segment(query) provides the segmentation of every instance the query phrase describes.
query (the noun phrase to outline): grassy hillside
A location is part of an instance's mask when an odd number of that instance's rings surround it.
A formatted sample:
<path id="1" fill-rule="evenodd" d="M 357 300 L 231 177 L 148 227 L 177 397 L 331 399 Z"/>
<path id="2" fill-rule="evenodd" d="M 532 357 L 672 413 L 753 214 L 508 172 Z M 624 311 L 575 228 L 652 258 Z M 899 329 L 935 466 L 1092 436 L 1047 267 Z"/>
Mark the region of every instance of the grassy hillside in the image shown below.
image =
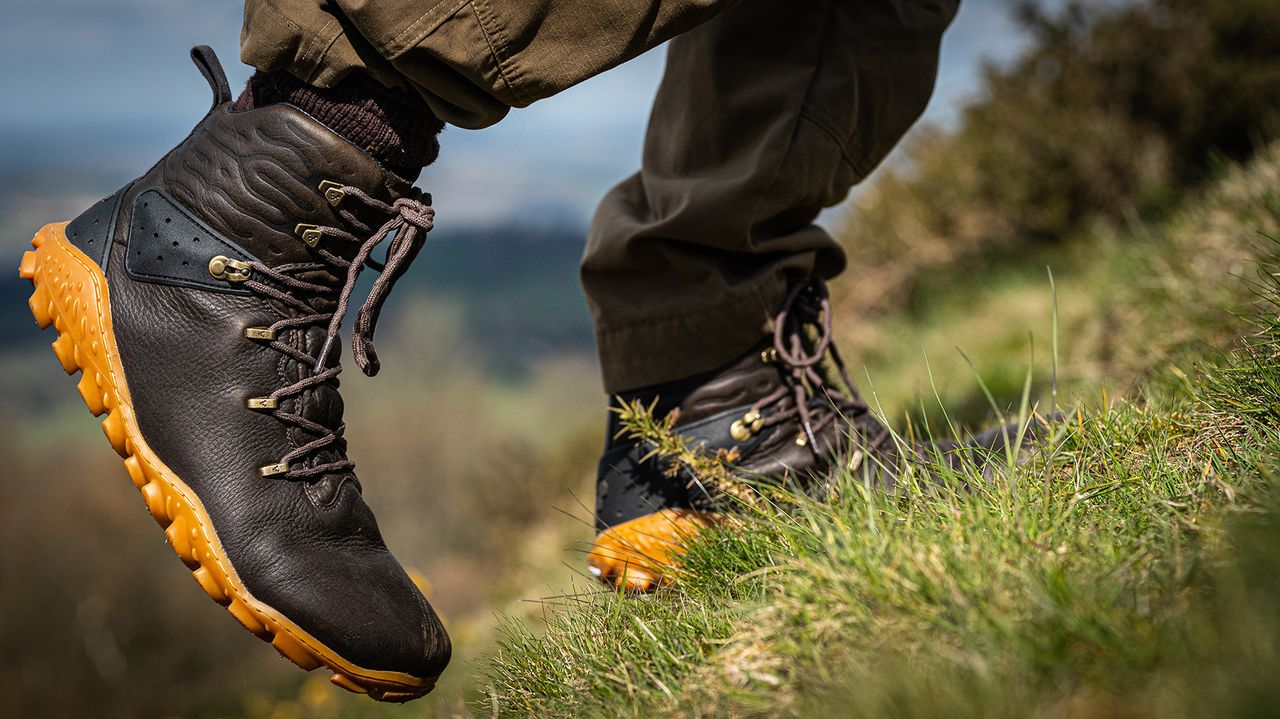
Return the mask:
<path id="1" fill-rule="evenodd" d="M 590 587 L 546 602 L 546 629 L 513 622 L 480 679 L 487 689 L 477 712 L 503 716 L 1129 716 L 1275 715 L 1280 709 L 1280 514 L 1280 243 L 1280 29 L 1280 6 L 1269 0 L 1149 0 L 1130 3 L 1069 3 L 1056 15 L 1024 2 L 1021 13 L 1037 42 L 1018 63 L 988 72 L 984 92 L 950 132 L 917 131 L 904 156 L 860 196 L 841 235 L 850 253 L 850 275 L 834 283 L 838 338 L 865 396 L 891 426 L 937 435 L 1066 407 L 1082 411 L 1019 461 L 1009 458 L 986 471 L 937 469 L 942 488 L 913 484 L 889 497 L 837 473 L 835 499 L 826 505 L 777 492 L 745 509 L 741 526 L 719 530 L 692 544 L 680 582 L 652 596 L 628 597 Z"/>
<path id="2" fill-rule="evenodd" d="M 501 649 L 483 671 L 489 687 L 483 711 L 505 716 L 797 715 L 1183 716 L 1280 710 L 1280 691 L 1272 680 L 1280 670 L 1280 517 L 1275 516 L 1280 425 L 1280 246 L 1265 236 L 1280 237 L 1280 151 L 1280 146 L 1213 182 L 1207 191 L 1157 222 L 1082 237 L 1053 261 L 1058 309 L 1044 267 L 1012 269 L 1005 262 L 935 290 L 928 307 L 882 317 L 863 332 L 894 339 L 889 350 L 871 354 L 866 374 L 889 418 L 908 412 L 937 422 L 955 401 L 969 418 L 991 418 L 992 410 L 968 399 L 982 387 L 950 345 L 959 343 L 998 396 L 1020 395 L 1027 374 L 1044 410 L 1052 400 L 1053 345 L 1058 346 L 1058 402 L 1083 408 L 1083 418 L 1057 430 L 1025 463 L 1001 465 L 988 475 L 948 473 L 951 483 L 966 479 L 974 490 L 879 495 L 842 476 L 838 501 L 824 506 L 796 497 L 748 513 L 744 528 L 717 533 L 691 547 L 685 580 L 653 596 L 633 597 L 588 590 L 549 602 L 545 632 L 512 623 Z M 938 348 L 926 364 L 918 348 Z"/>

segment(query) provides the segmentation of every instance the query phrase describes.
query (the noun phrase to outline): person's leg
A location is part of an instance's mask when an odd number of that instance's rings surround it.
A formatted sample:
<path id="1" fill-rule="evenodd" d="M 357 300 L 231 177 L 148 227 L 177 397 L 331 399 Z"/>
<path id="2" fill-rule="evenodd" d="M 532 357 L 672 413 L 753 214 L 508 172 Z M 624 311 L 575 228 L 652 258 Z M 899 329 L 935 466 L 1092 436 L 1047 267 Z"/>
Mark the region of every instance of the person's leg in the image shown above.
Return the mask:
<path id="1" fill-rule="evenodd" d="M 815 276 L 829 279 L 845 267 L 840 245 L 813 222 L 820 209 L 837 203 L 881 161 L 923 110 L 934 86 L 941 35 L 956 12 L 959 0 L 817 0 L 796 4 L 764 0 L 747 0 L 670 43 L 665 76 L 654 105 L 645 144 L 642 170 L 609 192 L 596 214 L 582 268 L 582 279 L 594 317 L 606 391 L 615 393 L 675 380 L 719 367 L 758 341 L 790 282 Z"/>
<path id="2" fill-rule="evenodd" d="M 481 128 L 500 121 L 511 107 L 524 107 L 619 64 L 707 20 L 737 0 L 595 0 L 538 0 L 508 3 L 473 0 L 427 1 L 411 0 L 246 0 L 241 59 L 262 71 L 282 71 L 316 88 L 333 88 L 354 73 L 369 76 L 380 85 L 419 95 L 441 121 L 466 128 Z"/>
<path id="3" fill-rule="evenodd" d="M 611 191 L 596 213 L 581 271 L 593 314 L 606 391 L 616 396 L 598 474 L 596 520 L 600 533 L 587 561 L 592 573 L 615 585 L 645 591 L 666 580 L 687 539 L 733 504 L 721 502 L 714 478 L 692 477 L 652 458 L 652 446 L 619 431 L 621 403 L 634 402 L 673 420 L 672 431 L 710 454 L 732 458 L 735 469 L 756 478 L 822 477 L 833 457 L 845 457 L 849 467 L 898 467 L 884 429 L 846 378 L 831 340 L 830 305 L 822 281 L 839 273 L 846 263 L 841 246 L 813 222 L 821 208 L 835 204 L 878 164 L 925 107 L 935 80 L 940 38 L 957 9 L 958 0 L 825 0 L 785 5 L 767 0 L 747 0 L 671 43 L 664 79 L 652 112 L 641 171 Z M 874 486 L 891 487 L 893 472 L 865 477 Z"/>

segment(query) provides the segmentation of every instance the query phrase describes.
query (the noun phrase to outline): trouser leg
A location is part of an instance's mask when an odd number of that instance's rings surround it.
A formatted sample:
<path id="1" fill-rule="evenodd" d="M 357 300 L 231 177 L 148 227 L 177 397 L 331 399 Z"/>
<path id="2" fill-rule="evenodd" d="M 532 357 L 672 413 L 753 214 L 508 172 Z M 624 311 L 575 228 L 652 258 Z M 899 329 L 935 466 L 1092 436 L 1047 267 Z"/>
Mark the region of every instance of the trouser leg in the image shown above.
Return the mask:
<path id="1" fill-rule="evenodd" d="M 516 3 L 487 0 L 247 0 L 241 41 L 243 61 L 261 70 L 283 70 L 312 85 L 328 89 L 353 71 L 366 73 L 385 86 L 418 92 L 441 120 L 465 128 L 481 128 L 501 120 L 511 107 L 527 106 L 619 64 L 711 18 L 737 0 L 522 0 Z"/>
<path id="2" fill-rule="evenodd" d="M 747 0 L 673 40 L 647 132 L 641 171 L 610 191 L 596 213 L 582 267 L 582 279 L 593 314 L 606 391 L 613 393 L 674 380 L 718 367 L 758 342 L 789 281 L 838 275 L 846 263 L 841 246 L 813 222 L 821 208 L 837 203 L 880 162 L 924 109 L 935 83 L 940 37 L 954 16 L 959 0 L 811 0 L 794 4 L 771 0 Z"/>

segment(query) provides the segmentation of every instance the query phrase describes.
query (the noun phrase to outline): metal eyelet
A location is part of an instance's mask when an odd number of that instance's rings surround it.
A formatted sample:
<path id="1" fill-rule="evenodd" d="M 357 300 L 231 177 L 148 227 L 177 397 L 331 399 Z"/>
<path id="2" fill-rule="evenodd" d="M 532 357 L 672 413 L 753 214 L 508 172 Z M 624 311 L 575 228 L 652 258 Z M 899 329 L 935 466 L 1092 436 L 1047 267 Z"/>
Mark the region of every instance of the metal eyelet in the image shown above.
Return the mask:
<path id="1" fill-rule="evenodd" d="M 745 414 L 742 418 L 733 422 L 730 428 L 730 435 L 736 442 L 744 442 L 748 440 L 763 427 L 763 417 L 759 411 L 751 410 Z"/>
<path id="2" fill-rule="evenodd" d="M 247 263 L 221 255 L 216 255 L 209 261 L 208 272 L 216 279 L 234 282 L 242 282 L 250 279 L 252 267 Z"/>
<path id="3" fill-rule="evenodd" d="M 273 341 L 276 339 L 276 331 L 268 327 L 247 327 L 244 332 L 245 337 L 252 340 Z"/>
<path id="4" fill-rule="evenodd" d="M 318 188 L 330 205 L 336 207 L 345 199 L 346 193 L 341 184 L 337 182 L 329 180 L 325 180 L 320 183 Z"/>
<path id="5" fill-rule="evenodd" d="M 294 232 L 298 236 L 309 246 L 313 248 L 317 246 L 322 238 L 322 233 L 317 225 L 305 223 L 300 223 L 296 225 Z"/>
<path id="6" fill-rule="evenodd" d="M 249 409 L 260 410 L 273 410 L 278 408 L 279 404 L 278 399 L 271 397 L 257 397 L 255 398 L 250 398 L 246 401 L 246 405 Z"/>
<path id="7" fill-rule="evenodd" d="M 275 464 L 264 466 L 259 469 L 260 475 L 263 477 L 270 477 L 285 474 L 291 470 L 291 465 L 287 463 L 279 463 Z"/>

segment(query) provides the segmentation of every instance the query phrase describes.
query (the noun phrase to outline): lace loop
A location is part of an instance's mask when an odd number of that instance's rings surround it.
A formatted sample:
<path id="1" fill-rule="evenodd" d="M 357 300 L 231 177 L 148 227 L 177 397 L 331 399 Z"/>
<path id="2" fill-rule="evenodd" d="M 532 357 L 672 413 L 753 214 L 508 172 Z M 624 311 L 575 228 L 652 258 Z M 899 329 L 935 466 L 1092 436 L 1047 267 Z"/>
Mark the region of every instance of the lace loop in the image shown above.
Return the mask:
<path id="1" fill-rule="evenodd" d="M 353 357 L 358 367 L 368 376 L 376 375 L 380 367 L 373 341 L 377 321 L 383 304 L 425 242 L 426 235 L 433 227 L 435 209 L 418 197 L 404 197 L 387 204 L 354 187 L 344 187 L 348 198 L 354 197 L 371 208 L 393 216 L 360 244 L 355 256 L 347 266 L 347 278 L 339 296 L 337 307 L 330 321 L 325 343 L 319 354 L 316 370 L 323 370 L 349 306 L 350 298 L 360 274 L 370 262 L 373 250 L 387 238 L 391 238 L 385 264 L 376 266 L 380 273 L 365 301 L 358 311 L 352 331 Z M 339 210 L 348 222 L 367 231 L 368 227 L 347 210 Z"/>
<path id="2" fill-rule="evenodd" d="M 765 414 L 764 425 L 771 426 L 795 419 L 799 420 L 807 446 L 816 458 L 821 452 L 816 435 L 839 417 L 847 419 L 867 413 L 868 407 L 859 395 L 849 376 L 844 362 L 833 342 L 831 301 L 826 285 L 822 280 L 816 279 L 808 283 L 793 283 L 774 319 L 773 342 L 782 374 L 782 386 L 753 404 L 752 411 L 760 411 L 789 397 L 789 406 Z M 823 362 L 828 356 L 837 370 L 844 387 L 833 387 L 822 371 Z"/>

